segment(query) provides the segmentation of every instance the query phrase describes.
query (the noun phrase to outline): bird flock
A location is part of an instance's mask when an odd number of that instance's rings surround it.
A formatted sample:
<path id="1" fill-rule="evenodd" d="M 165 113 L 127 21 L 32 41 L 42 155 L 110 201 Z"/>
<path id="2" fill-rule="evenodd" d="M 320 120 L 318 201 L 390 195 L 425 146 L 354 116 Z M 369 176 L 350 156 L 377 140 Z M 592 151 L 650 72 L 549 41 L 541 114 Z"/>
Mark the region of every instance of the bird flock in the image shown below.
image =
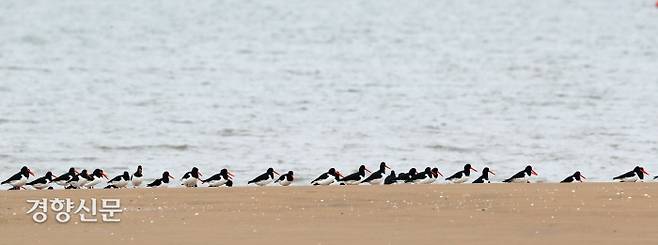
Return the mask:
<path id="1" fill-rule="evenodd" d="M 321 174 L 309 183 L 313 185 L 320 185 L 324 186 L 333 184 L 344 185 L 357 185 L 367 183 L 373 185 L 408 184 L 431 184 L 442 178 L 447 182 L 456 184 L 470 182 L 472 172 L 479 172 L 469 164 L 465 164 L 463 170 L 459 171 L 448 177 L 444 176 L 438 168 L 426 167 L 422 172 L 413 167 L 408 171 L 397 174 L 385 162 L 381 162 L 377 171 L 370 171 L 365 165 L 361 165 L 356 172 L 344 176 L 334 168 L 330 168 L 327 172 Z M 91 173 L 84 169 L 79 171 L 72 167 L 66 173 L 56 176 L 50 171 L 43 176 L 30 181 L 30 176 L 35 176 L 34 172 L 26 166 L 22 167 L 19 172 L 2 182 L 11 186 L 10 190 L 27 189 L 26 186 L 39 190 L 48 189 L 54 189 L 52 185 L 54 183 L 66 189 L 93 189 L 102 184 L 103 188 L 108 189 L 134 187 L 141 187 L 144 182 L 143 168 L 140 164 L 132 175 L 126 170 L 120 175 L 110 179 L 102 169 L 95 169 Z M 185 187 L 197 187 L 202 184 L 211 187 L 232 187 L 235 175 L 226 169 L 205 179 L 197 167 L 193 167 L 190 171 L 185 173 L 180 180 L 180 184 Z M 293 170 L 281 175 L 272 168 L 268 168 L 264 173 L 247 182 L 248 185 L 252 184 L 263 186 L 273 183 L 283 186 L 290 186 L 295 180 Z M 645 177 L 649 175 L 643 167 L 637 166 L 632 170 L 613 178 L 614 181 L 629 182 L 643 181 Z M 530 183 L 530 178 L 537 174 L 529 164 L 521 171 L 502 181 L 506 183 Z M 145 185 L 150 188 L 168 187 L 171 181 L 176 178 L 166 171 L 160 177 Z M 489 175 L 496 175 L 490 168 L 484 167 L 479 176 L 471 183 L 491 183 Z M 581 182 L 585 179 L 579 170 L 566 178 L 560 183 Z M 654 179 L 658 179 L 657 175 Z"/>

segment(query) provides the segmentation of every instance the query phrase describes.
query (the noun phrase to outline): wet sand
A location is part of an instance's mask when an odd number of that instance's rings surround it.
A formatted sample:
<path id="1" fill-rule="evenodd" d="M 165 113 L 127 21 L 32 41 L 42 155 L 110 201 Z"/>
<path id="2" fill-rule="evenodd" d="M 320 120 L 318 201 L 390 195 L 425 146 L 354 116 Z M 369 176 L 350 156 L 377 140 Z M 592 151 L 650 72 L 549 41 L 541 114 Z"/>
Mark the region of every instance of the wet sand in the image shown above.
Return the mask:
<path id="1" fill-rule="evenodd" d="M 583 184 L 520 184 L 360 186 L 235 188 L 86 190 L 22 191 L 0 191 L 0 244 L 41 243 L 51 241 L 61 242 L 67 240 L 66 244 L 119 244 L 171 244 L 185 242 L 191 244 L 435 244 L 459 243 L 464 244 L 561 244 L 568 243 L 591 244 L 658 244 L 658 183 L 587 183 Z M 117 224 L 101 223 L 79 223 L 76 214 L 68 224 L 58 224 L 51 212 L 46 224 L 35 224 L 26 212 L 31 206 L 25 200 L 44 198 L 71 198 L 75 200 L 92 198 L 120 198 L 124 212 L 118 216 L 122 221 Z"/>

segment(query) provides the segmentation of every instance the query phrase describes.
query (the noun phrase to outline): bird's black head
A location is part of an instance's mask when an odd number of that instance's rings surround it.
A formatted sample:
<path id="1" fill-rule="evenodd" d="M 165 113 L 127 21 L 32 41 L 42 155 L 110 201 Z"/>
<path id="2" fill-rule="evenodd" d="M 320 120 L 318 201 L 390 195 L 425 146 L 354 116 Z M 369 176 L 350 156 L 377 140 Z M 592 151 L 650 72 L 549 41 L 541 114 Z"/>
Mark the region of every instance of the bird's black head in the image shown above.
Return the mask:
<path id="1" fill-rule="evenodd" d="M 294 175 L 293 171 L 289 171 L 287 174 L 290 176 L 293 176 Z"/>
<path id="2" fill-rule="evenodd" d="M 432 172 L 432 171 L 430 167 L 426 167 L 424 172 L 427 174 L 428 174 L 428 177 Z"/>
<path id="3" fill-rule="evenodd" d="M 636 166 L 633 171 L 641 178 L 639 179 L 643 179 L 644 178 L 644 174 L 649 175 L 648 171 L 647 173 L 646 171 L 643 167 L 637 166 Z"/>
<path id="4" fill-rule="evenodd" d="M 439 174 L 440 175 L 443 177 L 442 173 L 439 172 L 438 168 L 434 167 L 436 168 L 432 168 L 431 172 L 434 178 L 438 178 Z"/>
<path id="5" fill-rule="evenodd" d="M 100 169 L 96 169 L 92 172 L 92 176 L 99 178 L 103 177 L 103 171 Z"/>
<path id="6" fill-rule="evenodd" d="M 365 165 L 361 165 L 359 168 L 358 173 L 361 175 L 365 175 L 366 170 L 368 172 L 370 172 L 366 167 Z"/>
<path id="7" fill-rule="evenodd" d="M 130 176 L 128 171 L 124 171 L 123 175 L 122 175 L 124 179 L 130 179 Z"/>
<path id="8" fill-rule="evenodd" d="M 488 174 L 491 173 L 493 175 L 494 175 L 496 174 L 487 167 L 486 167 L 482 170 L 483 172 L 482 171 L 483 176 L 484 176 L 488 178 Z"/>
<path id="9" fill-rule="evenodd" d="M 33 176 L 35 175 L 34 172 L 31 171 L 27 166 L 23 166 L 21 169 L 20 173 L 24 176 L 29 177 L 29 175 L 33 175 Z"/>
<path id="10" fill-rule="evenodd" d="M 380 165 L 379 169 L 381 172 L 385 172 L 386 168 L 389 168 L 390 169 L 389 165 L 388 167 L 387 164 L 385 162 L 381 162 Z"/>
<path id="11" fill-rule="evenodd" d="M 417 172 L 416 168 L 412 168 L 408 171 L 408 175 L 412 176 L 410 175 L 415 175 Z"/>
<path id="12" fill-rule="evenodd" d="M 330 168 L 327 173 L 331 175 L 336 175 L 336 171 L 335 168 Z"/>
<path id="13" fill-rule="evenodd" d="M 168 171 L 164 171 L 166 172 L 163 172 L 162 177 L 162 179 L 167 179 L 171 177 L 170 173 Z"/>
<path id="14" fill-rule="evenodd" d="M 396 174 L 394 170 L 391 170 L 390 173 L 391 176 L 396 177 Z"/>
<path id="15" fill-rule="evenodd" d="M 524 171 L 528 176 L 535 175 L 539 175 L 533 170 L 532 166 L 529 165 L 525 167 Z"/>
<path id="16" fill-rule="evenodd" d="M 53 175 L 51 171 L 48 171 L 45 175 L 45 179 L 50 180 L 54 179 L 53 178 Z"/>
<path id="17" fill-rule="evenodd" d="M 269 174 L 270 174 L 274 173 L 274 169 L 272 168 L 268 168 L 266 172 Z"/>
<path id="18" fill-rule="evenodd" d="M 76 172 L 75 168 L 71 167 L 68 172 L 68 174 L 73 175 L 77 174 L 76 173 Z"/>
<path id="19" fill-rule="evenodd" d="M 573 175 L 574 179 L 578 180 L 576 181 L 581 181 L 581 178 L 585 179 L 584 175 L 583 177 L 580 171 L 576 171 Z"/>
<path id="20" fill-rule="evenodd" d="M 191 171 L 191 173 L 198 173 L 199 171 L 199 169 L 197 167 L 193 167 Z"/>
<path id="21" fill-rule="evenodd" d="M 88 171 L 85 169 L 83 169 L 80 173 L 79 175 L 83 177 L 87 177 L 88 175 Z"/>
<path id="22" fill-rule="evenodd" d="M 228 174 L 228 170 L 227 169 L 223 169 L 221 170 L 220 171 L 220 175 L 227 175 Z"/>
<path id="23" fill-rule="evenodd" d="M 141 165 L 138 165 L 137 169 L 137 173 L 142 174 L 143 169 Z"/>

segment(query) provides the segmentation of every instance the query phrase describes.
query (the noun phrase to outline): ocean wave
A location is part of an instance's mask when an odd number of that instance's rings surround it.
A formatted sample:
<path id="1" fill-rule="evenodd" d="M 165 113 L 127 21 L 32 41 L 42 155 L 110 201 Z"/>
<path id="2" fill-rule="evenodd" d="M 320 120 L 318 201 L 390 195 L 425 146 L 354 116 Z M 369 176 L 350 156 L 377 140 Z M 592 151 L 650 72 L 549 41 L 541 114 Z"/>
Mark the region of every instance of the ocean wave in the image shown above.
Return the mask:
<path id="1" fill-rule="evenodd" d="M 186 144 L 177 145 L 167 144 L 160 144 L 156 145 L 144 145 L 122 146 L 112 146 L 98 145 L 94 147 L 96 148 L 105 151 L 127 151 L 146 150 L 157 149 L 172 150 L 183 151 L 187 150 L 192 147 L 191 146 Z"/>

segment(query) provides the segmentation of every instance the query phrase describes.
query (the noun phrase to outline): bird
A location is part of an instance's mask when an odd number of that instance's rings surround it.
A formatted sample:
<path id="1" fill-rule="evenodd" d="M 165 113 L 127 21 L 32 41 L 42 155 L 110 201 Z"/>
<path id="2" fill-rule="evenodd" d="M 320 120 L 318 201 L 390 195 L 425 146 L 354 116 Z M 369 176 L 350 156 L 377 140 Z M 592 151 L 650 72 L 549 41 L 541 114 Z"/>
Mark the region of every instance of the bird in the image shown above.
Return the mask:
<path id="1" fill-rule="evenodd" d="M 181 179 L 182 184 L 181 185 L 188 187 L 197 187 L 197 181 L 200 180 L 200 176 L 202 176 L 202 175 L 197 167 L 193 167 L 191 171 L 184 174 L 182 178 Z"/>
<path id="2" fill-rule="evenodd" d="M 312 185 L 329 185 L 337 181 L 342 177 L 343 177 L 341 173 L 340 172 L 335 170 L 335 168 L 330 168 L 328 171 L 322 174 L 311 182 Z"/>
<path id="3" fill-rule="evenodd" d="M 48 171 L 45 175 L 45 176 L 38 178 L 26 184 L 26 185 L 31 186 L 36 189 L 42 190 L 51 188 L 49 184 L 53 181 L 53 177 L 57 177 L 52 174 L 52 172 Z"/>
<path id="4" fill-rule="evenodd" d="M 489 177 L 489 173 L 492 173 L 490 174 L 494 175 L 496 174 L 487 167 L 485 167 L 482 171 L 482 175 L 479 177 L 474 181 L 471 183 L 490 183 Z"/>
<path id="5" fill-rule="evenodd" d="M 397 178 L 396 174 L 394 170 L 391 170 L 390 174 L 385 178 L 384 183 L 386 185 L 394 184 L 397 183 Z"/>
<path id="6" fill-rule="evenodd" d="M 417 172 L 416 168 L 412 168 L 406 173 L 401 173 L 398 175 L 396 180 L 401 182 L 404 183 L 413 182 L 408 180 L 411 180 L 417 173 Z"/>
<path id="7" fill-rule="evenodd" d="M 360 183 L 369 183 L 372 185 L 380 185 L 384 183 L 384 179 L 386 178 L 386 172 L 385 172 L 387 168 L 390 169 L 390 167 L 386 165 L 386 163 L 381 161 L 380 165 L 379 170 L 378 170 L 374 172 L 369 176 L 361 181 Z"/>
<path id="8" fill-rule="evenodd" d="M 93 189 L 97 184 L 101 183 L 102 179 L 103 178 L 108 179 L 107 175 L 105 174 L 103 170 L 99 169 L 95 169 L 89 177 L 88 182 L 84 185 L 86 188 Z"/>
<path id="9" fill-rule="evenodd" d="M 529 178 L 533 175 L 539 175 L 533 170 L 532 166 L 528 165 L 523 171 L 521 171 L 509 178 L 504 180 L 503 182 L 510 183 L 530 183 Z"/>
<path id="10" fill-rule="evenodd" d="M 69 186 L 68 181 L 69 181 L 75 176 L 79 173 L 78 172 L 75 168 L 70 168 L 67 173 L 63 174 L 58 177 L 57 177 L 52 181 L 59 185 L 64 187 L 68 187 Z"/>
<path id="11" fill-rule="evenodd" d="M 573 175 L 569 176 L 560 182 L 561 183 L 570 183 L 576 181 L 582 182 L 582 179 L 587 179 L 579 172 L 581 171 L 576 171 Z"/>
<path id="12" fill-rule="evenodd" d="M 448 181 L 450 181 L 453 183 L 463 183 L 468 181 L 470 177 L 470 172 L 472 169 L 475 173 L 476 172 L 478 171 L 472 167 L 471 164 L 465 164 L 462 171 L 457 172 L 451 176 L 445 179 Z"/>
<path id="13" fill-rule="evenodd" d="M 125 172 L 121 175 L 115 177 L 109 181 L 108 182 L 108 187 L 112 186 L 116 188 L 122 188 L 127 187 L 128 184 L 130 179 L 130 176 L 128 171 L 123 171 Z"/>
<path id="14" fill-rule="evenodd" d="M 0 183 L 3 184 L 8 184 L 12 186 L 11 190 L 18 190 L 22 187 L 28 182 L 29 176 L 30 175 L 34 176 L 35 175 L 27 166 L 23 166 L 20 171 L 20 172 L 15 174 L 11 177 Z"/>
<path id="15" fill-rule="evenodd" d="M 366 172 L 371 173 L 371 171 L 366 168 L 365 165 L 361 165 L 358 170 L 358 171 L 354 173 L 339 179 L 338 182 L 342 185 L 356 185 L 360 184 L 363 179 L 365 178 Z"/>
<path id="16" fill-rule="evenodd" d="M 226 169 L 222 169 L 219 173 L 214 175 L 207 179 L 203 180 L 202 179 L 202 183 L 208 183 L 210 188 L 211 187 L 219 187 L 223 185 L 230 187 L 232 186 L 232 177 L 234 177 L 235 176 Z"/>
<path id="17" fill-rule="evenodd" d="M 637 166 L 636 166 L 633 170 L 626 173 L 613 178 L 613 180 L 620 180 L 620 182 L 630 182 L 643 181 L 644 179 L 644 174 L 648 175 L 650 174 L 646 172 L 643 167 Z"/>
<path id="18" fill-rule="evenodd" d="M 147 185 L 147 187 L 160 187 L 164 188 L 168 187 L 169 179 L 175 179 L 174 177 L 170 175 L 168 171 L 166 171 L 162 173 L 162 178 L 157 179 Z"/>
<path id="19" fill-rule="evenodd" d="M 434 175 L 432 171 L 432 168 L 428 167 L 427 166 L 423 172 L 416 173 L 413 177 L 412 177 L 405 181 L 406 183 L 423 184 L 429 184 L 435 181 Z"/>
<path id="20" fill-rule="evenodd" d="M 142 184 L 143 180 L 142 166 L 140 165 L 139 164 L 136 171 L 131 177 L 131 181 L 134 188 L 138 187 Z"/>
<path id="21" fill-rule="evenodd" d="M 281 175 L 272 168 L 268 168 L 266 172 L 258 176 L 250 181 L 248 181 L 248 185 L 253 183 L 259 186 L 264 186 L 269 184 L 273 182 L 274 180 L 274 174 Z"/>
<path id="22" fill-rule="evenodd" d="M 67 182 L 69 184 L 69 188 L 67 189 L 78 189 L 84 187 L 84 186 L 88 181 L 89 176 L 87 170 L 85 169 L 83 169 L 80 173 L 74 176 Z"/>
<path id="23" fill-rule="evenodd" d="M 288 186 L 292 183 L 294 179 L 294 175 L 293 171 L 288 171 L 288 173 L 282 175 L 274 182 L 279 184 L 282 186 Z"/>
<path id="24" fill-rule="evenodd" d="M 437 180 L 439 175 L 442 177 L 445 177 L 442 175 L 443 174 L 439 172 L 438 168 L 434 167 L 436 168 L 432 168 L 432 180 L 429 182 L 430 184 L 436 181 Z"/>

